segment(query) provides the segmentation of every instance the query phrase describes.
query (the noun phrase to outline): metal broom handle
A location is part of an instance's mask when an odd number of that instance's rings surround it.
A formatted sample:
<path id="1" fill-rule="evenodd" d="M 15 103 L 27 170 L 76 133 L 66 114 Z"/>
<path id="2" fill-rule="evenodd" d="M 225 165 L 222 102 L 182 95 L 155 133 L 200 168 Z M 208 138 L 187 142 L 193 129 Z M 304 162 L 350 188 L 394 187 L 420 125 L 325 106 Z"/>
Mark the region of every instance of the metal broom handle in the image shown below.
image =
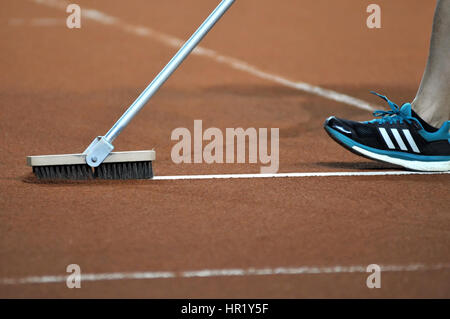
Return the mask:
<path id="1" fill-rule="evenodd" d="M 107 133 L 104 138 L 111 143 L 138 113 L 150 99 L 166 81 L 179 66 L 206 35 L 236 0 L 223 0 L 189 39 L 180 49 L 176 54 L 164 68 L 139 96 L 127 110 Z"/>

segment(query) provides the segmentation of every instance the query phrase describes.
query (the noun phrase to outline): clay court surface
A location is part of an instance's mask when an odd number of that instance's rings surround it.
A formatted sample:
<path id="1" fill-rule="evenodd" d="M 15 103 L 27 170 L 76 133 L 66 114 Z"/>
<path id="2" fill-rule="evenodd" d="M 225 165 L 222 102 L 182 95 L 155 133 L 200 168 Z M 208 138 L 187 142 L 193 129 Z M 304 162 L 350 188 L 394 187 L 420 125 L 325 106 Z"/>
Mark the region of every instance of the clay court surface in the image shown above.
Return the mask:
<path id="1" fill-rule="evenodd" d="M 26 155 L 81 153 L 95 136 L 104 134 L 178 49 L 170 37 L 186 40 L 219 1 L 76 0 L 82 9 L 90 9 L 78 31 L 66 28 L 65 1 L 0 0 L 0 297 L 112 297 L 205 298 L 394 297 L 450 297 L 450 174 L 275 178 L 38 183 L 25 163 Z M 371 119 L 370 111 L 303 91 L 219 61 L 218 56 L 236 59 L 274 76 L 337 91 L 379 107 L 382 101 L 368 93 L 371 89 L 387 95 L 398 104 L 413 100 L 426 62 L 435 1 L 422 0 L 375 1 L 382 6 L 382 29 L 370 31 L 366 26 L 366 6 L 374 1 L 288 0 L 238 0 L 200 46 L 214 51 L 216 55 L 193 54 L 114 143 L 117 151 L 155 149 L 157 157 L 154 167 L 155 176 L 259 173 L 260 164 L 174 164 L 171 159 L 171 131 L 180 126 L 193 130 L 194 119 L 202 119 L 204 128 L 280 128 L 280 172 L 392 172 L 400 169 L 357 157 L 333 142 L 321 127 L 324 120 L 331 115 L 358 120 Z M 104 280 L 99 276 L 82 283 L 82 289 L 68 289 L 64 280 L 46 283 L 44 276 L 65 276 L 68 264 L 79 264 L 83 274 L 155 274 L 166 271 L 174 276 L 152 278 Z M 365 266 L 376 263 L 384 267 L 381 289 L 367 289 Z M 270 269 L 272 274 L 254 275 L 248 269 Z M 188 277 L 185 272 L 203 270 L 210 275 Z M 276 269 L 298 269 L 295 274 L 276 273 Z M 230 274 L 231 269 L 240 270 L 239 275 Z"/>

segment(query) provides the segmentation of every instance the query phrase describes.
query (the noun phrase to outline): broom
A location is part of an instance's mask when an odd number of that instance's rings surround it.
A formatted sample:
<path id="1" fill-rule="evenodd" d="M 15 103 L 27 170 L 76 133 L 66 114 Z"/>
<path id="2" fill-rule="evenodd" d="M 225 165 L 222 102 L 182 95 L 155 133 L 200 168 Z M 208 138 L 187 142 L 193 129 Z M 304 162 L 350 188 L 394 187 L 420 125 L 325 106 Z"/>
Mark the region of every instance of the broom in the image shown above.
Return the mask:
<path id="1" fill-rule="evenodd" d="M 31 166 L 36 177 L 40 179 L 62 179 L 77 180 L 100 179 L 149 179 L 153 177 L 152 163 L 155 159 L 155 151 L 151 150 L 126 152 L 112 152 L 115 147 L 111 144 L 115 139 L 173 73 L 231 6 L 235 0 L 223 0 L 189 39 L 180 49 L 165 67 L 147 87 L 105 135 L 96 137 L 82 154 L 74 154 L 27 156 L 27 165 Z"/>

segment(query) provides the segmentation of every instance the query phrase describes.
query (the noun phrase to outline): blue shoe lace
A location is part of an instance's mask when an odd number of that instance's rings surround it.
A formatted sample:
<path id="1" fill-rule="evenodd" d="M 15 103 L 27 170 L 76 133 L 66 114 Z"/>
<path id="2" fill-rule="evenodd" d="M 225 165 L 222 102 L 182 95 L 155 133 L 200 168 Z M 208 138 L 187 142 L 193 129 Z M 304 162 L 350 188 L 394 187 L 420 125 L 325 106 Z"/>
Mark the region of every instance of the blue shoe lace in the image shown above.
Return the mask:
<path id="1" fill-rule="evenodd" d="M 387 102 L 392 109 L 388 111 L 382 110 L 377 110 L 372 113 L 376 117 L 380 117 L 379 119 L 375 119 L 370 122 L 377 123 L 382 124 L 387 123 L 392 124 L 398 122 L 401 124 L 405 121 L 408 122 L 412 119 L 409 114 L 403 113 L 401 109 L 398 105 L 391 101 L 385 96 L 375 92 L 371 90 L 371 93 L 378 96 Z"/>

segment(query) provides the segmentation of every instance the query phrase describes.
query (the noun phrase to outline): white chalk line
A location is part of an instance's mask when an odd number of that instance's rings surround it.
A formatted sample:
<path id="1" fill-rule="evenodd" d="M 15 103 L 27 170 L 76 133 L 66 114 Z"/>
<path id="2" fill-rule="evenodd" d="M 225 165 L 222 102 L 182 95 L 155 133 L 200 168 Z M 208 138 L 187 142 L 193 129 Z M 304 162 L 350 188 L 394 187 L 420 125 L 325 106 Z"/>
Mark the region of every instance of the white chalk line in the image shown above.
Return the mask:
<path id="1" fill-rule="evenodd" d="M 360 171 L 358 172 L 317 172 L 295 173 L 258 174 L 229 174 L 207 175 L 186 175 L 164 176 L 157 176 L 153 177 L 153 180 L 187 180 L 222 179 L 239 179 L 262 178 L 293 178 L 316 177 L 337 177 L 360 176 L 391 176 L 414 175 L 431 175 L 450 174 L 450 172 L 427 172 L 405 171 L 378 171 L 374 172 L 370 171 Z"/>
<path id="2" fill-rule="evenodd" d="M 309 84 L 305 82 L 294 81 L 281 76 L 264 71 L 241 60 L 231 57 L 223 55 L 213 50 L 198 46 L 192 53 L 192 54 L 209 58 L 214 61 L 228 66 L 233 69 L 245 72 L 261 79 L 273 82 L 297 90 L 356 107 L 368 111 L 373 111 L 374 109 L 369 103 L 360 99 L 332 90 Z M 114 26 L 126 32 L 139 36 L 150 38 L 166 45 L 170 47 L 178 49 L 184 44 L 183 40 L 167 34 L 152 29 L 148 27 L 129 24 L 122 21 L 118 18 L 96 10 L 82 7 L 82 17 L 105 25 Z M 60 1 L 56 0 L 30 0 L 36 3 L 45 5 L 51 7 L 65 10 L 69 2 L 64 0 Z"/>
<path id="3" fill-rule="evenodd" d="M 203 278 L 226 277 L 263 276 L 292 275 L 298 276 L 303 275 L 338 274 L 363 273 L 367 273 L 367 266 L 359 265 L 354 265 L 350 266 L 339 266 L 323 267 L 311 266 L 289 267 L 265 268 L 246 268 L 218 269 L 208 269 L 176 272 L 172 271 L 165 271 L 127 272 L 123 272 L 88 274 L 81 274 L 81 282 L 86 281 L 97 281 L 134 280 L 140 279 L 145 280 L 184 278 Z M 8 278 L 0 279 L 0 284 L 5 285 L 37 284 L 58 283 L 66 282 L 70 274 L 68 275 L 34 276 L 19 278 Z M 382 272 L 406 272 L 433 271 L 450 269 L 450 263 L 442 263 L 433 265 L 418 264 L 400 265 L 380 265 Z"/>
<path id="4" fill-rule="evenodd" d="M 65 19 L 55 18 L 37 18 L 29 19 L 13 18 L 7 21 L 9 26 L 18 27 L 22 26 L 41 27 L 63 26 L 65 26 L 66 21 Z"/>

